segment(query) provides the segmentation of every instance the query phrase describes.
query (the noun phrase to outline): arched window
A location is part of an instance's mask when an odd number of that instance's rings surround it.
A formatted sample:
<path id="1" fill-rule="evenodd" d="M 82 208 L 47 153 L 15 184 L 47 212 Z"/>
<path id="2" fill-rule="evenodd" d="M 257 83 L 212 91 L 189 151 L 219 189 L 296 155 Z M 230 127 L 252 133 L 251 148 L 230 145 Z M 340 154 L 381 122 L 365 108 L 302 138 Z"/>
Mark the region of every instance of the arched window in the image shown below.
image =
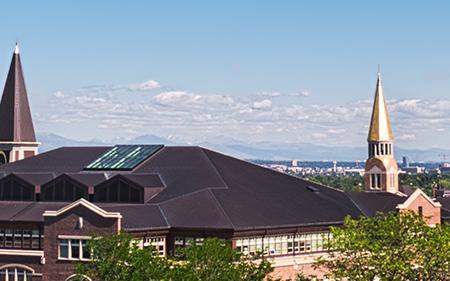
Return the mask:
<path id="1" fill-rule="evenodd" d="M 34 186 L 26 182 L 14 175 L 10 175 L 0 180 L 0 200 L 24 201 L 34 201 Z"/>
<path id="2" fill-rule="evenodd" d="M 88 187 L 81 184 L 67 176 L 63 175 L 50 182 L 41 186 L 41 201 L 61 201 L 72 202 L 82 198 L 88 199 Z"/>
<path id="3" fill-rule="evenodd" d="M 10 154 L 7 152 L 5 153 L 4 151 L 0 151 L 0 165 L 8 163 L 8 158 L 9 160 L 7 153 Z"/>
<path id="4" fill-rule="evenodd" d="M 135 203 L 143 203 L 143 188 L 138 186 L 131 182 L 119 176 L 111 179 L 94 187 L 94 202 L 112 202 Z"/>
<path id="5" fill-rule="evenodd" d="M 32 277 L 34 273 L 34 270 L 26 266 L 20 265 L 10 264 L 12 265 L 7 265 L 0 267 L 0 280 L 3 281 L 32 281 Z"/>
<path id="6" fill-rule="evenodd" d="M 78 275 L 74 274 L 70 276 L 64 281 L 90 281 L 93 280 L 88 277 L 84 275 Z"/>
<path id="7" fill-rule="evenodd" d="M 381 189 L 381 174 L 376 173 L 372 173 L 371 175 L 370 173 L 370 185 L 371 189 Z"/>

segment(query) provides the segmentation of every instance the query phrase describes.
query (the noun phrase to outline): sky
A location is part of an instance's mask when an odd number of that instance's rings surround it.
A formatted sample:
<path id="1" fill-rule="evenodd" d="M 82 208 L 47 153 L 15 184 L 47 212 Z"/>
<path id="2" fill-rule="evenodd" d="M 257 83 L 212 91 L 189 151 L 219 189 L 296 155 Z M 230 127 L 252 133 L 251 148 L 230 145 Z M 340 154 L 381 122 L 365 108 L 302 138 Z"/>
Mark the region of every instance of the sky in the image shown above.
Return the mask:
<path id="1" fill-rule="evenodd" d="M 131 138 L 147 134 L 194 143 L 210 139 L 225 138 L 247 142 L 303 142 L 334 146 L 365 146 L 378 64 L 382 66 L 383 83 L 397 145 L 408 148 L 450 147 L 450 1 L 442 1 L 135 1 L 45 1 L 0 1 L 0 81 L 5 81 L 15 43 L 19 43 L 35 128 L 38 133 L 52 133 L 79 140 L 98 139 L 105 140 Z"/>

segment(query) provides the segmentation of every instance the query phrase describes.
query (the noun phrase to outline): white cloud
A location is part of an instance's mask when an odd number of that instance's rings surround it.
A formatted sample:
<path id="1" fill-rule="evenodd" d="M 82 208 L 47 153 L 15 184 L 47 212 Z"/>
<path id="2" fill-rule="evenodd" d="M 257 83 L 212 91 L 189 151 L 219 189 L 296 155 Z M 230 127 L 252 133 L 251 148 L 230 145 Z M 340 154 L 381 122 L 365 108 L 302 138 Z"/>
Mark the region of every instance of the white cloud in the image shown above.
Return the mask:
<path id="1" fill-rule="evenodd" d="M 278 94 L 252 95 L 240 96 L 192 93 L 185 91 L 165 91 L 151 97 L 144 95 L 137 95 L 125 98 L 123 94 L 129 91 L 127 87 L 101 85 L 86 87 L 72 91 L 59 91 L 53 94 L 54 98 L 49 103 L 48 108 L 38 108 L 34 110 L 37 124 L 41 128 L 49 131 L 66 126 L 77 126 L 92 137 L 100 137 L 106 134 L 116 137 L 128 137 L 132 135 L 149 134 L 170 135 L 187 139 L 194 139 L 224 135 L 247 141 L 264 140 L 274 140 L 310 142 L 327 145 L 365 145 L 372 104 L 372 100 L 366 100 L 336 105 L 324 104 L 300 104 L 294 100 L 290 103 L 271 101 Z M 399 142 L 415 143 L 422 147 L 448 144 L 450 140 L 450 99 L 440 100 L 414 100 L 393 100 L 388 103 L 395 139 Z M 100 127 L 102 135 L 97 135 Z"/>
<path id="2" fill-rule="evenodd" d="M 149 80 L 144 82 L 136 84 L 132 84 L 128 86 L 128 89 L 134 91 L 145 91 L 157 89 L 161 88 L 161 84 L 157 81 L 153 80 Z"/>
<path id="3" fill-rule="evenodd" d="M 396 137 L 397 140 L 402 140 L 407 141 L 416 140 L 416 138 L 415 134 L 403 134 Z"/>
<path id="4" fill-rule="evenodd" d="M 301 92 L 297 92 L 289 94 L 290 96 L 299 97 L 307 97 L 311 95 L 312 94 L 308 91 L 299 91 Z"/>
<path id="5" fill-rule="evenodd" d="M 253 108 L 256 109 L 270 109 L 272 106 L 272 101 L 265 99 L 266 100 L 256 101 L 253 104 Z"/>
<path id="6" fill-rule="evenodd" d="M 278 92 L 267 92 L 263 91 L 265 92 L 261 92 L 257 94 L 258 96 L 267 97 L 278 97 L 282 96 L 282 93 Z"/>
<path id="7" fill-rule="evenodd" d="M 53 96 L 57 98 L 64 98 L 65 96 L 63 92 L 62 91 L 58 91 L 54 93 Z"/>

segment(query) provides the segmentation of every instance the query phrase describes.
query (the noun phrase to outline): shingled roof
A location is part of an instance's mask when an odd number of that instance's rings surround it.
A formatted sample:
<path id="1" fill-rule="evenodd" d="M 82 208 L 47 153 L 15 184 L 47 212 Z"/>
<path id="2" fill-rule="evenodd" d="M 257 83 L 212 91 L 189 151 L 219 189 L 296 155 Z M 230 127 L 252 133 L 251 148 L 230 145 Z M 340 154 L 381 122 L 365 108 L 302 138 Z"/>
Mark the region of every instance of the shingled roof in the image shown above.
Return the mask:
<path id="1" fill-rule="evenodd" d="M 123 225 L 125 229 L 185 228 L 241 231 L 264 229 L 340 224 L 347 215 L 354 217 L 373 214 L 377 211 L 395 210 L 396 204 L 405 200 L 397 195 L 380 195 L 375 193 L 350 194 L 332 188 L 319 185 L 297 177 L 281 173 L 200 147 L 171 147 L 165 146 L 134 169 L 130 171 L 108 171 L 108 178 L 120 174 L 145 187 L 146 178 L 150 180 L 149 186 L 162 186 L 157 194 L 142 204 L 97 203 L 105 210 L 119 212 L 124 216 Z M 94 182 L 98 183 L 105 175 L 104 171 L 87 171 L 83 168 L 105 152 L 111 147 L 63 147 L 30 158 L 0 166 L 0 173 L 6 176 L 12 173 L 16 176 L 26 175 L 25 181 L 37 181 L 44 178 L 42 175 L 52 174 L 54 178 L 64 174 L 80 179 L 99 176 Z M 0 210 L 11 204 L 16 207 L 5 212 L 0 212 L 0 220 L 26 220 L 26 214 L 33 214 L 32 219 L 36 221 L 45 209 L 58 209 L 63 203 L 39 202 L 18 203 L 8 202 L 0 202 Z M 18 217 L 15 211 L 22 213 Z M 32 178 L 33 173 L 37 179 Z"/>
<path id="2" fill-rule="evenodd" d="M 0 135 L 0 141 L 13 142 L 36 142 L 36 139 L 31 114 L 25 84 L 20 57 L 18 46 L 16 46 L 11 63 L 0 104 L 0 118 L 1 122 Z"/>

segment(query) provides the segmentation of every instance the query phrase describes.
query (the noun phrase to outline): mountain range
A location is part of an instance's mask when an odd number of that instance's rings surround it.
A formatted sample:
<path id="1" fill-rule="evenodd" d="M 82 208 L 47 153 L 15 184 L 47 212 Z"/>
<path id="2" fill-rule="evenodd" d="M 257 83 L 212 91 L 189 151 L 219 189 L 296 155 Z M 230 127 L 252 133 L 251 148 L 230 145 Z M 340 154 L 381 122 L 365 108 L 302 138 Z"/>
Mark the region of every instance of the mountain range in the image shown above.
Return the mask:
<path id="1" fill-rule="evenodd" d="M 224 136 L 219 136 L 195 142 L 188 142 L 181 139 L 171 139 L 149 134 L 140 136 L 130 139 L 116 139 L 109 141 L 105 141 L 96 139 L 88 140 L 77 140 L 50 133 L 42 133 L 37 135 L 40 143 L 40 153 L 63 146 L 107 146 L 117 144 L 154 144 L 177 145 L 197 145 L 239 158 L 244 159 L 283 160 L 289 160 L 296 159 L 302 161 L 332 160 L 345 161 L 365 160 L 367 155 L 367 148 L 363 146 L 357 147 L 335 146 L 328 146 L 306 143 L 296 143 L 258 142 L 248 143 Z M 446 155 L 450 156 L 450 149 L 437 148 L 423 149 L 404 149 L 396 146 L 395 151 L 396 158 L 400 160 L 403 156 L 407 156 L 411 162 L 437 162 L 442 161 L 442 155 Z"/>

